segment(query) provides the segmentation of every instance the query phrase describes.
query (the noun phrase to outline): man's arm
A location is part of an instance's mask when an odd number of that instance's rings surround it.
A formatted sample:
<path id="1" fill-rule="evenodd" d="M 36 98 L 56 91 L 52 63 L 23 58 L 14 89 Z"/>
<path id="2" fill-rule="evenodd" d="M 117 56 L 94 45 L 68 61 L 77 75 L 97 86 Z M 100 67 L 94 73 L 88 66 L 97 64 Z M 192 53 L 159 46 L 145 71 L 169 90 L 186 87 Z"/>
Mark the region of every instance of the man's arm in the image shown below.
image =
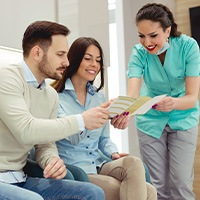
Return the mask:
<path id="1" fill-rule="evenodd" d="M 18 141 L 19 142 L 25 144 L 42 144 L 59 140 L 69 136 L 75 134 L 80 131 L 79 128 L 78 122 L 75 116 L 68 116 L 63 118 L 55 119 L 43 119 L 34 117 L 30 112 L 26 101 L 24 97 L 24 92 L 26 85 L 22 77 L 16 73 L 9 70 L 5 68 L 1 68 L 0 71 L 0 118 L 6 125 Z M 92 129 L 98 128 L 102 126 L 107 120 L 108 116 L 108 112 L 106 108 L 98 107 L 84 112 L 82 115 L 85 123 L 85 128 Z"/>
<path id="2" fill-rule="evenodd" d="M 44 168 L 44 176 L 45 178 L 49 178 L 60 179 L 65 177 L 67 173 L 66 167 L 63 161 L 58 155 L 58 151 L 55 143 L 50 143 L 46 144 L 40 145 L 35 145 L 35 159 L 36 161 L 43 170 Z"/>
<path id="3" fill-rule="evenodd" d="M 67 173 L 66 167 L 62 159 L 59 158 L 57 147 L 55 143 L 53 142 L 51 143 L 45 144 L 35 145 L 35 159 L 39 166 L 43 169 L 44 169 L 43 174 L 45 178 L 49 178 L 60 179 L 65 177 Z M 59 100 L 58 102 L 58 96 L 56 96 L 54 105 L 52 107 L 52 111 L 50 112 L 49 119 L 57 119 L 58 109 Z"/>

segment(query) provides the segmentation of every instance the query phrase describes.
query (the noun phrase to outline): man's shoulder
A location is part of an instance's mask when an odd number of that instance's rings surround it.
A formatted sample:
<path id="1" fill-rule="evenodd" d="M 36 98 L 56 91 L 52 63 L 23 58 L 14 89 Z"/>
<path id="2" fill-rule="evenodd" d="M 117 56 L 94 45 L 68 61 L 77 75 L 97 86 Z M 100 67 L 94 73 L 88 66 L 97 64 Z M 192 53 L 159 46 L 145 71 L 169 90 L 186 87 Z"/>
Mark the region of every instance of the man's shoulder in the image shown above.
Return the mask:
<path id="1" fill-rule="evenodd" d="M 22 70 L 20 66 L 21 65 L 15 64 L 9 64 L 11 65 L 2 66 L 0 67 L 0 71 L 5 74 L 14 74 L 21 75 L 22 74 Z"/>
<path id="2" fill-rule="evenodd" d="M 15 70 L 19 70 L 20 66 L 19 64 L 8 64 L 10 65 L 6 65 L 0 66 L 0 69 Z"/>
<path id="3" fill-rule="evenodd" d="M 13 82 L 14 83 L 15 81 L 15 84 L 20 82 L 24 82 L 24 80 L 21 67 L 19 66 L 21 65 L 14 64 L 13 65 L 9 65 L 1 67 L 0 68 L 0 77 L 1 83 L 6 82 L 6 83 L 9 82 L 9 83 Z"/>

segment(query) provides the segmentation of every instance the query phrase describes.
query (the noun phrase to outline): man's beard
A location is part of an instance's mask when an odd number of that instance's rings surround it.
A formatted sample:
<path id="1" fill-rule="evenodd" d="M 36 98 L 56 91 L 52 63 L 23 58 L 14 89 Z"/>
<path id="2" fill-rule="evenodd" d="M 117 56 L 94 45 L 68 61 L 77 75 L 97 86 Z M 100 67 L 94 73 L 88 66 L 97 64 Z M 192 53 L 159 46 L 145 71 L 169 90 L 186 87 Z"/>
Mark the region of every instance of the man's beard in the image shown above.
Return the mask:
<path id="1" fill-rule="evenodd" d="M 48 61 L 46 54 L 45 53 L 41 61 L 38 66 L 39 71 L 43 74 L 45 78 L 48 78 L 56 80 L 60 80 L 62 77 L 61 75 L 54 73 L 53 72 L 53 71 Z"/>

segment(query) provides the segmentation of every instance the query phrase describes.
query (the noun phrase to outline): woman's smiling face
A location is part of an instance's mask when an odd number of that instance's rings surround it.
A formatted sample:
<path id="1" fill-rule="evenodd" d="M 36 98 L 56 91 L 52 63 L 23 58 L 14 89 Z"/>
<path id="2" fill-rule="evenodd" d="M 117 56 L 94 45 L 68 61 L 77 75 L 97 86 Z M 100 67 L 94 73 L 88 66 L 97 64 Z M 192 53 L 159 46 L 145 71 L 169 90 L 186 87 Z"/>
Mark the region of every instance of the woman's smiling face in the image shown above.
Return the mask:
<path id="1" fill-rule="evenodd" d="M 137 25 L 140 42 L 150 54 L 155 54 L 163 47 L 167 40 L 170 34 L 171 27 L 168 28 L 164 31 L 160 24 L 160 22 L 154 22 L 150 20 L 141 20 Z"/>
<path id="2" fill-rule="evenodd" d="M 94 45 L 90 45 L 87 49 L 83 58 L 80 64 L 79 68 L 77 72 L 74 76 L 78 76 L 80 80 L 81 79 L 86 81 L 84 82 L 92 81 L 94 80 L 99 72 L 100 68 L 100 60 L 101 62 L 100 50 Z"/>

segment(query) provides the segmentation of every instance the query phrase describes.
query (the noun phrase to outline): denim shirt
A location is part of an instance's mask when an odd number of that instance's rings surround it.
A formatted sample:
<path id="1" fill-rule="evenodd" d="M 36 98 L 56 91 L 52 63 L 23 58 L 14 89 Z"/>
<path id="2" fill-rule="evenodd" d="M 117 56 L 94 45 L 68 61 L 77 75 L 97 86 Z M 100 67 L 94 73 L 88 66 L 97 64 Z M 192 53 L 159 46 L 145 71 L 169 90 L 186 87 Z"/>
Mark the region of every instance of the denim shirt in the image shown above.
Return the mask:
<path id="1" fill-rule="evenodd" d="M 128 78 L 138 77 L 139 78 L 143 77 L 144 81 L 143 87 L 140 92 L 140 96 L 148 96 L 153 97 L 157 95 L 167 94 L 168 95 L 177 98 L 185 95 L 185 77 L 199 77 L 200 73 L 200 54 L 198 45 L 196 41 L 192 38 L 183 34 L 179 37 L 170 37 L 169 40 L 170 47 L 168 48 L 166 52 L 164 64 L 162 65 L 157 55 L 149 54 L 147 50 L 140 44 L 134 46 L 131 54 L 127 72 Z M 160 138 L 164 128 L 167 123 L 173 130 L 186 130 L 193 127 L 197 125 L 199 121 L 199 105 L 198 100 L 193 108 L 185 110 L 173 110 L 170 112 L 162 112 L 151 109 L 145 115 L 136 117 L 136 125 L 139 130 L 147 134 L 156 138 Z"/>
<path id="2" fill-rule="evenodd" d="M 86 173 L 91 173 L 96 174 L 97 172 L 96 167 L 101 167 L 106 161 L 99 154 L 98 148 L 102 153 L 111 158 L 111 154 L 118 151 L 116 145 L 112 142 L 110 138 L 110 134 L 107 122 L 103 127 L 93 130 L 85 130 L 74 135 L 64 139 L 56 142 L 58 149 L 60 157 L 64 160 L 65 164 L 70 164 L 81 167 Z M 74 88 L 70 79 L 67 79 L 63 93 L 59 93 L 59 104 L 60 102 L 59 108 L 58 117 L 61 117 L 65 115 L 79 114 L 91 108 L 98 106 L 106 100 L 102 92 L 96 92 L 95 88 L 91 84 L 87 83 L 87 92 L 86 101 L 84 107 L 78 100 Z"/>

